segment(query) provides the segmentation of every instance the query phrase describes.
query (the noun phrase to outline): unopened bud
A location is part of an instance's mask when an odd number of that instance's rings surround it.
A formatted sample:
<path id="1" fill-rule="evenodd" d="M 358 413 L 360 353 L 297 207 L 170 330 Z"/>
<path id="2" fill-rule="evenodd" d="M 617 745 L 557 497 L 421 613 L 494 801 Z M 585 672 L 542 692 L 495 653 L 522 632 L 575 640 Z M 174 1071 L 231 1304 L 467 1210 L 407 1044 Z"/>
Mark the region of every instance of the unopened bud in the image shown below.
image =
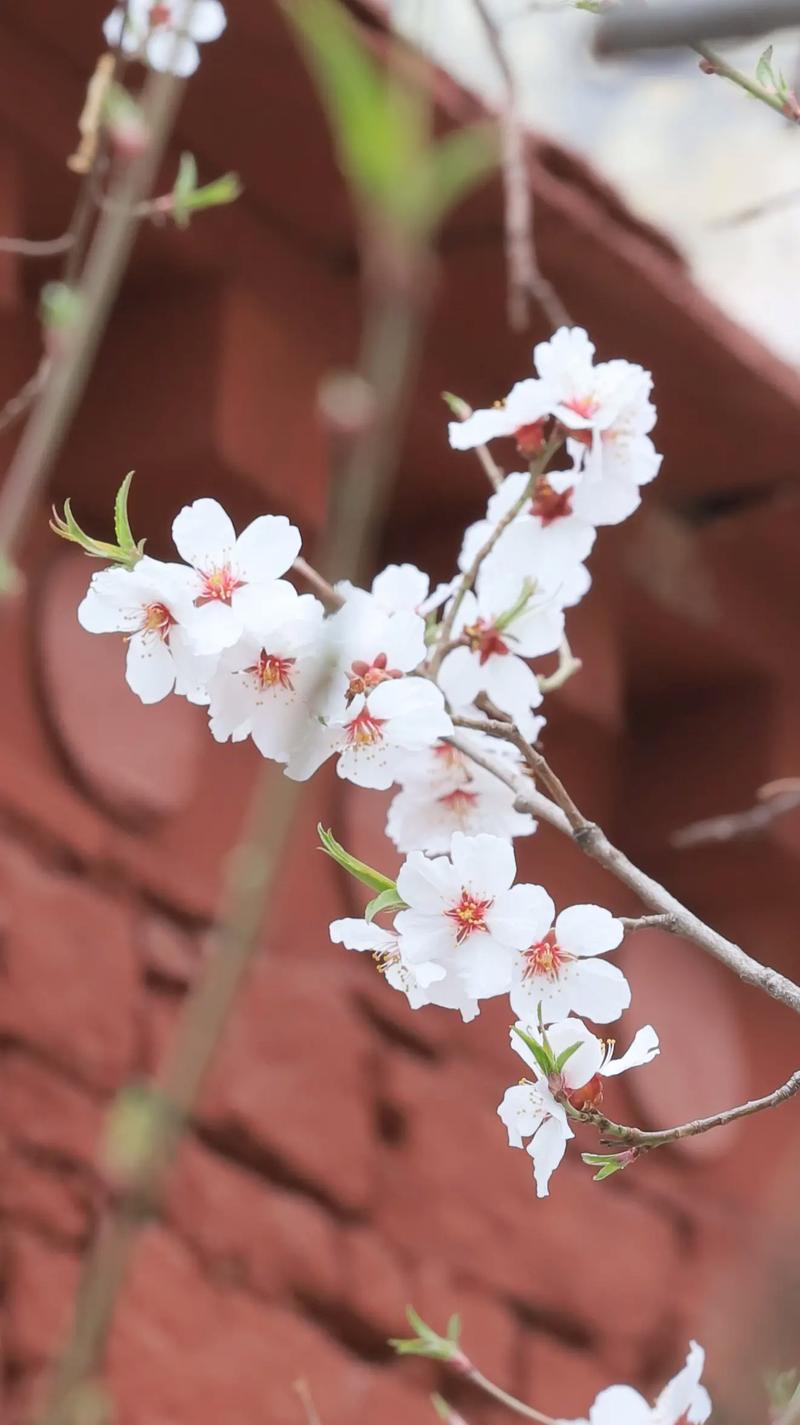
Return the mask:
<path id="1" fill-rule="evenodd" d="M 580 1111 L 595 1109 L 601 1104 L 603 1097 L 603 1080 L 597 1073 L 585 1084 L 571 1091 L 568 1095 L 568 1101 L 572 1106 Z"/>

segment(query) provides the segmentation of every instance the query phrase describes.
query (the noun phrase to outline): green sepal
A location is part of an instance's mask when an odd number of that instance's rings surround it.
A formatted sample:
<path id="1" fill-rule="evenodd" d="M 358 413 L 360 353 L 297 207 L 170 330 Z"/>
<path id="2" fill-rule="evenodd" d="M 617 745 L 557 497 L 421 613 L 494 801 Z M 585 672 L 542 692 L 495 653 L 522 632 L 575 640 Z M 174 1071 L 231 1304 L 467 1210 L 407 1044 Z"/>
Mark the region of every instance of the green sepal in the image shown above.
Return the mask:
<path id="1" fill-rule="evenodd" d="M 320 822 L 317 827 L 318 834 L 323 851 L 352 876 L 380 895 L 388 891 L 396 894 L 396 886 L 393 880 L 348 853 L 334 838 L 331 831 L 324 829 Z"/>
<path id="2" fill-rule="evenodd" d="M 626 1155 L 595 1154 L 582 1153 L 582 1159 L 587 1165 L 598 1167 L 599 1171 L 593 1175 L 593 1181 L 601 1181 L 622 1170 L 628 1166 L 628 1162 L 620 1160 Z"/>
<path id="3" fill-rule="evenodd" d="M 523 580 L 519 596 L 511 607 L 499 615 L 494 622 L 498 632 L 503 632 L 525 611 L 536 590 L 536 580 L 526 577 Z"/>
<path id="4" fill-rule="evenodd" d="M 196 160 L 190 152 L 183 152 L 180 159 L 178 173 L 172 191 L 169 212 L 178 227 L 185 228 L 190 224 L 191 215 L 206 208 L 228 204 L 235 201 L 241 194 L 242 187 L 237 174 L 230 172 L 202 186 L 198 186 L 198 170 Z"/>
<path id="5" fill-rule="evenodd" d="M 396 887 L 392 886 L 383 891 L 368 903 L 365 909 L 364 916 L 367 923 L 371 923 L 376 916 L 384 911 L 399 911 L 407 908 L 407 904 L 397 894 Z"/>
<path id="6" fill-rule="evenodd" d="M 546 1078 L 550 1076 L 555 1070 L 555 1062 L 552 1055 L 545 1046 L 517 1026 L 513 1026 L 513 1031 L 532 1053 L 539 1067 Z"/>
<path id="7" fill-rule="evenodd" d="M 443 1337 L 424 1322 L 412 1306 L 407 1306 L 406 1317 L 415 1334 L 412 1338 L 393 1338 L 388 1342 L 399 1355 L 417 1355 L 439 1360 L 451 1360 L 461 1354 L 457 1336 L 451 1336 L 450 1331 L 454 1323 L 460 1332 L 460 1322 L 457 1316 L 451 1317 L 448 1326 L 448 1335 Z"/>
<path id="8" fill-rule="evenodd" d="M 60 537 L 79 546 L 87 556 L 132 568 L 143 556 L 145 540 L 135 541 L 131 532 L 127 507 L 130 488 L 134 472 L 130 472 L 123 481 L 115 497 L 114 516 L 116 544 L 94 539 L 83 530 L 73 515 L 70 498 L 65 500 L 63 516 L 53 507 L 50 528 Z"/>
<path id="9" fill-rule="evenodd" d="M 581 1046 L 581 1042 L 579 1041 L 565 1049 L 559 1054 L 555 1060 L 555 1072 L 561 1073 L 564 1066 L 568 1061 L 577 1051 Z"/>

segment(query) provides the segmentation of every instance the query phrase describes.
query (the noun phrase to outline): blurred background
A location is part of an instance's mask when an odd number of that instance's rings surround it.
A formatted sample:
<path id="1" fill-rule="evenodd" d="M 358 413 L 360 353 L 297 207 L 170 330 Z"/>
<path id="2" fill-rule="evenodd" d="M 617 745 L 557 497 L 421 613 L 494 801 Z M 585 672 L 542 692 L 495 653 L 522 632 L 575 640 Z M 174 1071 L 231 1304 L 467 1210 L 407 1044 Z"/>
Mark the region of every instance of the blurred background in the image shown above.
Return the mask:
<path id="1" fill-rule="evenodd" d="M 382 834 L 387 798 L 341 783 L 326 769 L 307 790 L 257 960 L 158 1219 L 146 1227 L 113 1335 L 107 1369 L 121 1425 L 291 1425 L 308 1417 L 295 1383 L 305 1379 L 323 1425 L 429 1420 L 434 1366 L 394 1359 L 385 1338 L 402 1333 L 407 1302 L 438 1326 L 460 1311 L 466 1347 L 486 1373 L 548 1413 L 581 1416 L 600 1387 L 624 1379 L 652 1395 L 683 1361 L 689 1336 L 706 1344 L 717 1421 L 766 1419 L 762 1374 L 799 1364 L 792 1304 L 798 1296 L 796 1105 L 664 1151 L 600 1185 L 575 1155 L 557 1171 L 550 1200 L 536 1201 L 527 1158 L 509 1151 L 494 1107 L 518 1071 L 507 1048 L 508 1007 L 492 1004 L 468 1027 L 435 1008 L 412 1013 L 366 960 L 329 945 L 329 920 L 361 909 L 315 844 L 320 819 L 358 856 L 398 864 Z M 107 1197 L 95 1150 L 107 1106 L 125 1081 L 154 1071 L 209 943 L 226 856 L 236 839 L 259 760 L 252 746 L 215 746 L 201 710 L 178 700 L 143 708 L 125 688 L 121 642 L 84 635 L 74 616 L 92 566 L 48 533 L 49 504 L 70 495 L 83 525 L 102 537 L 120 478 L 136 469 L 131 515 L 151 554 L 169 558 L 171 518 L 187 499 L 216 495 L 239 524 L 264 511 L 285 512 L 300 525 L 311 558 L 324 520 L 330 451 L 316 411 L 320 379 L 354 359 L 361 307 L 355 221 L 317 99 L 279 9 L 267 0 L 240 0 L 188 88 L 158 192 L 170 187 L 181 149 L 195 153 L 203 178 L 236 167 L 244 197 L 184 230 L 143 229 L 84 399 L 22 553 L 25 590 L 2 607 L 3 687 L 0 717 L 0 1420 L 22 1425 L 63 1336 L 80 1260 Z M 797 978 L 799 815 L 781 817 L 755 837 L 677 849 L 674 834 L 697 819 L 751 807 L 762 784 L 800 772 L 797 656 L 800 406 L 796 205 L 751 222 L 720 225 L 743 209 L 793 189 L 798 132 L 682 55 L 602 66 L 589 56 L 594 16 L 496 4 L 521 84 L 539 263 L 604 359 L 623 356 L 653 369 L 663 472 L 625 527 L 601 531 L 592 558 L 593 592 L 572 614 L 569 637 L 585 671 L 551 699 L 545 749 L 580 804 L 638 862 L 758 958 Z M 479 466 L 447 446 L 443 388 L 485 406 L 529 370 L 531 344 L 550 330 L 536 309 L 526 332 L 507 327 L 502 183 L 494 178 L 454 212 L 440 238 L 432 309 L 379 554 L 449 576 L 464 527 L 487 498 Z M 676 939 L 642 931 L 622 954 L 635 994 L 630 1026 L 653 1021 L 663 1042 L 661 1060 L 607 1095 L 612 1116 L 649 1128 L 679 1122 L 769 1091 L 797 1067 L 797 1027 L 782 1009 Z M 75 198 L 76 121 L 101 44 L 102 4 L 9 0 L 0 19 L 0 232 L 42 239 L 64 232 Z M 401 0 L 396 21 L 448 71 L 425 71 L 442 130 L 476 117 L 502 96 L 467 0 Z M 58 265 L 0 252 L 0 402 L 14 397 L 39 361 L 38 291 Z M 546 829 L 517 847 L 520 870 L 565 902 L 597 899 L 622 914 L 639 910 L 603 872 Z M 382 57 L 389 42 L 382 10 L 352 3 L 366 42 Z M 470 1422 L 499 1420 L 498 1411 L 464 1389 L 448 1391 Z M 783 70 L 793 73 L 798 41 L 787 32 L 777 41 Z M 0 437 L 5 466 L 20 428 L 10 421 Z"/>

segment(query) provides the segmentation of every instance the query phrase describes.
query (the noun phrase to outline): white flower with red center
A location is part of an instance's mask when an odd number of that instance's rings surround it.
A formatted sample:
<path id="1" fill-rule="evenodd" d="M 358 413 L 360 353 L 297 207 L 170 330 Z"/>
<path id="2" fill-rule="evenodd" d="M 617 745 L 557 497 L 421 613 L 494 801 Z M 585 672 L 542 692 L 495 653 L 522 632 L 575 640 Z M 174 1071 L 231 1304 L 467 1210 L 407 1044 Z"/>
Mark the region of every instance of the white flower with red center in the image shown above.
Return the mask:
<path id="1" fill-rule="evenodd" d="M 531 940 L 517 960 L 510 999 L 513 1010 L 525 1022 L 537 1023 L 540 1015 L 545 1024 L 563 1019 L 572 1012 L 599 1023 L 607 1023 L 617 1019 L 630 1004 L 631 994 L 628 982 L 620 969 L 599 957 L 618 947 L 624 936 L 624 926 L 605 909 L 594 905 L 577 905 L 564 910 L 556 917 L 553 902 L 545 893 L 541 898 L 537 920 L 530 923 Z"/>
<path id="2" fill-rule="evenodd" d="M 389 565 L 374 578 L 371 587 L 371 596 L 379 608 L 390 614 L 399 612 L 414 613 L 423 617 L 442 603 L 451 591 L 451 584 L 440 584 L 431 593 L 429 576 L 410 563 L 399 565 Z M 348 581 L 340 581 L 335 586 L 338 593 L 349 599 L 356 592 L 364 593 Z"/>
<path id="3" fill-rule="evenodd" d="M 437 679 L 453 711 L 464 712 L 483 692 L 497 708 L 513 717 L 526 736 L 531 736 L 535 720 L 531 710 L 541 703 L 542 695 L 536 675 L 523 659 L 540 656 L 558 649 L 563 637 L 564 611 L 553 598 L 541 597 L 518 571 L 495 569 L 479 578 L 476 592 L 468 591 L 461 603 L 453 630 L 453 639 L 461 644 L 445 655 Z"/>
<path id="4" fill-rule="evenodd" d="M 578 1019 L 568 1018 L 541 1031 L 519 1023 L 515 1029 L 523 1029 L 527 1036 L 543 1044 L 545 1039 L 555 1059 L 572 1049 L 558 1074 L 546 1079 L 533 1053 L 515 1031 L 511 1030 L 511 1045 L 533 1072 L 534 1078 L 508 1088 L 497 1112 L 506 1127 L 511 1147 L 524 1147 L 524 1138 L 531 1138 L 526 1148 L 533 1161 L 537 1197 L 548 1196 L 550 1176 L 563 1157 L 567 1141 L 573 1137 L 563 1099 L 579 1110 L 598 1106 L 602 1098 L 602 1079 L 651 1061 L 659 1051 L 658 1038 L 650 1025 L 638 1030 L 627 1052 L 619 1059 L 613 1058 L 613 1043 L 600 1040 Z"/>
<path id="5" fill-rule="evenodd" d="M 189 574 L 182 566 L 161 563 L 144 555 L 131 570 L 114 566 L 93 574 L 87 593 L 78 609 L 78 619 L 82 627 L 91 633 L 123 633 L 127 641 L 126 681 L 144 704 L 158 702 L 174 690 L 196 703 L 207 702 L 206 685 L 215 668 L 216 659 L 197 655 L 188 633 L 194 614 Z"/>
<path id="6" fill-rule="evenodd" d="M 121 48 L 126 55 L 140 59 L 153 69 L 185 77 L 193 73 L 199 64 L 198 44 L 213 41 L 221 35 L 226 25 L 225 9 L 219 0 L 127 0 L 127 5 L 117 6 L 104 21 L 103 31 L 107 44 L 113 48 Z"/>
<path id="7" fill-rule="evenodd" d="M 462 985 L 447 976 L 441 966 L 431 962 L 420 962 L 414 965 L 408 964 L 403 957 L 402 938 L 394 931 L 389 931 L 365 920 L 345 919 L 333 922 L 329 928 L 332 942 L 359 951 L 370 951 L 381 973 L 391 987 L 404 993 L 411 1008 L 416 1009 L 428 1004 L 459 1010 L 465 1023 L 474 1018 L 479 1011 L 478 1003 L 466 994 Z"/>
<path id="8" fill-rule="evenodd" d="M 397 892 L 409 908 L 396 914 L 395 928 L 402 938 L 404 959 L 411 965 L 433 962 L 443 967 L 449 977 L 453 977 L 471 998 L 480 999 L 509 992 L 514 958 L 528 940 L 527 926 L 539 900 L 540 888 L 514 884 L 515 858 L 510 842 L 486 834 L 470 837 L 457 832 L 452 836 L 450 855 L 429 859 L 420 852 L 410 853 L 397 878 Z"/>
<path id="9" fill-rule="evenodd" d="M 588 589 L 591 580 L 583 565 L 594 544 L 595 530 L 589 522 L 576 516 L 572 510 L 575 476 L 573 472 L 553 472 L 536 480 L 530 499 L 499 539 L 483 565 L 489 575 L 512 567 L 535 578 L 539 588 L 553 594 L 562 606 L 574 606 Z M 459 567 L 464 571 L 470 568 L 477 554 L 486 544 L 500 520 L 506 516 L 524 493 L 530 478 L 525 472 L 506 476 L 500 488 L 488 501 L 486 518 L 466 529 L 459 558 Z"/>
<path id="10" fill-rule="evenodd" d="M 684 1368 L 665 1386 L 653 1406 L 635 1389 L 626 1385 L 612 1386 L 599 1393 L 590 1409 L 588 1420 L 559 1422 L 559 1425 L 681 1425 L 684 1421 L 691 1425 L 703 1425 L 710 1417 L 712 1404 L 709 1394 L 700 1381 L 705 1362 L 705 1353 L 697 1342 L 691 1340 Z"/>
<path id="11" fill-rule="evenodd" d="M 261 608 L 268 606 L 270 599 L 280 597 L 288 586 L 279 579 L 291 566 L 301 547 L 300 532 L 283 516 L 261 516 L 251 522 L 238 537 L 230 518 L 216 500 L 203 498 L 182 509 L 173 523 L 172 534 L 178 551 L 192 571 L 191 586 L 195 610 L 189 630 L 197 651 L 206 654 L 218 653 L 236 643 L 244 631 L 247 622 L 257 618 Z"/>
<path id="12" fill-rule="evenodd" d="M 483 832 L 506 839 L 533 834 L 537 826 L 532 817 L 515 809 L 515 792 L 482 768 L 465 760 L 466 765 L 459 779 L 449 785 L 437 785 L 433 779 L 427 783 L 417 777 L 405 784 L 390 806 L 386 827 L 387 834 L 402 853 L 419 850 L 434 854 L 449 852 L 453 833 L 458 831 L 470 836 Z"/>
<path id="13" fill-rule="evenodd" d="M 548 474 L 550 491 L 543 490 L 556 516 L 564 511 L 566 502 L 557 498 L 572 487 L 569 503 L 572 513 L 594 525 L 618 523 L 639 504 L 638 487 L 656 475 L 661 461 L 648 436 L 656 419 L 650 396 L 652 378 L 642 367 L 622 360 L 594 364 L 595 348 L 582 328 L 560 328 L 549 341 L 536 345 L 533 356 L 538 376 L 516 384 L 506 399 L 494 408 L 476 411 L 466 421 L 450 423 L 450 444 L 461 451 L 502 436 L 513 436 L 521 453 L 530 458 L 538 454 L 544 444 L 548 422 L 554 420 L 566 432 L 568 449 L 575 462 L 574 472 L 566 484 Z"/>
<path id="14" fill-rule="evenodd" d="M 322 605 L 312 595 L 298 595 L 292 586 L 280 580 L 240 640 L 220 656 L 218 668 L 209 685 L 209 711 L 211 732 L 217 741 L 240 740 L 249 735 L 263 756 L 284 762 L 312 719 L 310 701 L 320 674 L 320 650 L 324 613 Z"/>
<path id="15" fill-rule="evenodd" d="M 373 595 L 357 588 L 351 588 L 341 609 L 326 621 L 326 635 L 328 650 L 333 662 L 333 670 L 320 712 L 328 719 L 349 721 L 347 714 L 359 698 L 367 698 L 382 685 L 400 678 L 419 667 L 426 655 L 424 619 L 406 608 L 391 613 L 381 606 Z"/>
<path id="16" fill-rule="evenodd" d="M 421 751 L 454 731 L 440 690 L 425 678 L 399 675 L 369 687 L 368 696 L 359 691 L 336 715 L 315 721 L 289 759 L 286 773 L 295 780 L 306 780 L 330 756 L 337 755 L 337 774 L 361 786 L 381 790 L 387 789 L 395 782 L 406 753 Z"/>

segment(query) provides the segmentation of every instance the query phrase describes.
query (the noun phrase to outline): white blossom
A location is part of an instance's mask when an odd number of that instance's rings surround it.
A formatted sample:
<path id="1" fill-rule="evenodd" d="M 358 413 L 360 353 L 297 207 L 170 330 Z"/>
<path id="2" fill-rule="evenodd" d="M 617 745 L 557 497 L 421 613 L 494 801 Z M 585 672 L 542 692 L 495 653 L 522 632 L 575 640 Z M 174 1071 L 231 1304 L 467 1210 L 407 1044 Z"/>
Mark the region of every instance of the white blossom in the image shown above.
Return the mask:
<path id="1" fill-rule="evenodd" d="M 325 719 L 346 720 L 355 699 L 367 698 L 380 686 L 418 668 L 426 656 L 424 619 L 408 608 L 390 611 L 383 607 L 375 596 L 360 589 L 349 586 L 344 606 L 326 621 L 327 652 L 332 665 L 321 714 Z M 434 740 L 437 733 L 425 745 Z"/>
<path id="2" fill-rule="evenodd" d="M 565 607 L 573 606 L 589 590 L 590 578 L 583 564 L 594 544 L 595 530 L 589 522 L 576 516 L 572 508 L 575 472 L 553 472 L 536 482 L 531 499 L 499 538 L 482 565 L 489 575 L 511 569 L 534 580 L 538 588 L 556 596 L 558 603 Z M 500 520 L 505 517 L 522 496 L 529 481 L 527 473 L 515 473 L 506 477 L 500 488 L 489 500 L 485 518 L 466 529 L 459 558 L 459 567 L 465 572 L 486 544 Z"/>
<path id="3" fill-rule="evenodd" d="M 441 604 L 450 593 L 452 582 L 440 584 L 431 592 L 429 576 L 413 564 L 405 563 L 400 565 L 389 565 L 376 575 L 371 584 L 371 595 L 377 605 L 387 613 L 405 612 L 416 613 L 423 617 Z M 336 584 L 336 591 L 349 599 L 358 587 L 343 579 Z"/>
<path id="4" fill-rule="evenodd" d="M 566 1059 L 555 1082 L 546 1079 L 536 1058 L 522 1038 L 512 1028 L 511 1045 L 533 1072 L 533 1079 L 508 1089 L 497 1111 L 506 1127 L 511 1146 L 522 1147 L 524 1137 L 531 1137 L 526 1149 L 533 1160 L 537 1196 L 548 1196 L 550 1175 L 562 1159 L 568 1139 L 573 1136 L 564 1105 L 555 1095 L 559 1092 L 578 1108 L 597 1105 L 602 1095 L 600 1076 L 610 1076 L 649 1062 L 659 1051 L 658 1038 L 650 1025 L 638 1030 L 627 1052 L 619 1059 L 613 1059 L 613 1041 L 605 1044 L 578 1019 L 568 1018 L 539 1031 L 528 1024 L 514 1026 L 541 1044 L 545 1039 L 556 1059 L 568 1050 L 574 1050 Z"/>
<path id="5" fill-rule="evenodd" d="M 216 665 L 213 658 L 197 656 L 188 631 L 195 615 L 189 571 L 177 564 L 165 564 L 145 556 L 131 569 L 115 566 L 96 572 L 78 609 L 78 620 L 83 628 L 92 633 L 123 633 L 127 641 L 126 681 L 143 703 L 157 703 L 174 690 L 194 702 L 203 703 L 207 700 L 206 684 Z"/>
<path id="6" fill-rule="evenodd" d="M 239 740 L 249 735 L 263 756 L 281 761 L 287 760 L 294 745 L 299 742 L 312 713 L 310 700 L 320 677 L 320 651 L 324 610 L 318 600 L 310 595 L 298 595 L 291 585 L 279 580 L 236 644 L 220 655 L 219 664 L 209 686 L 210 729 L 217 741 Z"/>
<path id="7" fill-rule="evenodd" d="M 225 9 L 219 0 L 127 0 L 127 5 L 117 6 L 104 21 L 103 31 L 107 44 L 114 48 L 121 47 L 125 54 L 141 59 L 153 69 L 185 77 L 193 73 L 199 64 L 198 44 L 213 41 L 221 35 L 226 25 Z"/>
<path id="8" fill-rule="evenodd" d="M 399 676 L 370 688 L 367 695 L 359 693 L 335 715 L 315 723 L 289 757 L 287 774 L 295 780 L 306 780 L 330 755 L 338 755 L 337 772 L 339 776 L 362 786 L 380 790 L 389 788 L 395 780 L 405 752 L 423 750 L 454 730 L 441 693 L 427 678 Z"/>
<path id="9" fill-rule="evenodd" d="M 527 944 L 529 918 L 538 900 L 539 888 L 514 884 L 515 858 L 510 842 L 486 834 L 470 837 L 457 832 L 452 835 L 450 855 L 429 859 L 420 852 L 412 852 L 403 864 L 397 879 L 397 892 L 409 908 L 396 914 L 395 928 L 402 938 L 404 960 L 411 964 L 432 962 L 442 966 L 448 975 L 461 982 L 470 996 L 479 1000 L 509 991 L 514 953 Z"/>
<path id="10" fill-rule="evenodd" d="M 532 834 L 537 826 L 532 817 L 515 809 L 516 794 L 504 782 L 457 753 L 459 775 L 439 778 L 436 774 L 440 769 L 434 766 L 430 780 L 415 775 L 395 797 L 389 809 L 386 828 L 387 834 L 402 853 L 420 849 L 434 855 L 449 851 L 453 833 L 459 831 L 470 836 L 482 832 L 506 839 Z M 423 765 L 450 760 L 448 744 L 442 743 L 418 756 Z"/>
<path id="11" fill-rule="evenodd" d="M 403 958 L 401 937 L 394 931 L 388 931 L 364 920 L 345 919 L 334 921 L 329 928 L 332 942 L 359 951 L 369 951 L 388 984 L 406 995 L 410 1008 L 417 1009 L 429 1004 L 460 1011 L 464 1023 L 472 1019 L 479 1013 L 478 1002 L 467 994 L 462 984 L 446 975 L 442 967 L 432 962 L 407 963 Z"/>
<path id="12" fill-rule="evenodd" d="M 192 571 L 191 583 L 195 612 L 189 631 L 198 652 L 211 654 L 233 645 L 272 596 L 279 598 L 288 586 L 279 579 L 289 568 L 302 547 L 299 532 L 285 516 L 261 516 L 251 522 L 237 538 L 231 519 L 216 500 L 202 497 L 180 511 L 173 523 L 172 534 L 178 551 Z"/>
<path id="13" fill-rule="evenodd" d="M 524 1022 L 537 1023 L 540 1012 L 545 1025 L 573 1013 L 586 1017 L 599 1024 L 616 1020 L 631 1002 L 630 986 L 620 969 L 599 957 L 616 948 L 622 941 L 625 927 L 605 909 L 594 905 L 576 905 L 564 910 L 556 917 L 552 900 L 543 892 L 536 921 L 530 924 L 530 942 L 515 963 L 515 977 L 510 996 L 513 1010 Z"/>
<path id="14" fill-rule="evenodd" d="M 711 1413 L 712 1403 L 707 1391 L 700 1381 L 705 1361 L 705 1353 L 697 1342 L 691 1340 L 685 1366 L 664 1388 L 652 1407 L 639 1392 L 627 1385 L 616 1385 L 600 1392 L 590 1410 L 588 1420 L 563 1422 L 559 1425 L 676 1425 L 685 1421 L 690 1425 L 704 1425 Z"/>
<path id="15" fill-rule="evenodd" d="M 438 681 L 453 710 L 463 713 L 481 693 L 486 694 L 495 706 L 512 717 L 525 735 L 530 737 L 533 723 L 532 712 L 543 700 L 537 676 L 523 659 L 544 655 L 558 648 L 563 636 L 564 624 L 563 609 L 552 598 L 541 598 L 517 571 L 497 569 L 480 577 L 475 592 L 469 590 L 462 600 L 453 628 L 453 638 L 462 644 L 446 654 L 439 670 Z"/>

